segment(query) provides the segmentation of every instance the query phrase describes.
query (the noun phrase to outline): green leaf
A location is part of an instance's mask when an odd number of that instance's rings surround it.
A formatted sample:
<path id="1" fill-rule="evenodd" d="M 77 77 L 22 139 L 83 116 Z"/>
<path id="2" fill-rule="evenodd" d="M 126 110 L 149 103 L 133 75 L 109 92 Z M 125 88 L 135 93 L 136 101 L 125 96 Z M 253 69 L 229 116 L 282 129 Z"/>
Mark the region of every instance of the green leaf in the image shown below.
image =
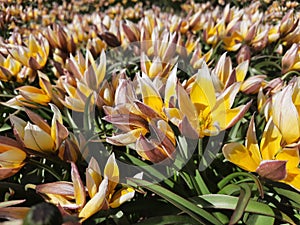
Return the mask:
<path id="1" fill-rule="evenodd" d="M 87 99 L 86 102 L 84 110 L 84 119 L 83 124 L 85 132 L 86 131 L 92 131 L 93 129 L 93 124 L 92 120 L 93 121 L 91 117 L 91 112 L 90 108 L 91 104 L 91 99 L 93 95 L 93 93 L 91 93 Z"/>
<path id="2" fill-rule="evenodd" d="M 238 198 L 238 202 L 237 203 L 236 208 L 233 213 L 230 220 L 229 225 L 234 224 L 235 224 L 240 220 L 244 213 L 250 199 L 251 195 L 251 191 L 249 186 L 245 183 L 243 184 L 241 184 L 240 195 Z"/>
<path id="3" fill-rule="evenodd" d="M 175 184 L 174 183 L 172 180 L 168 179 L 166 179 L 165 175 L 161 173 L 152 166 L 134 156 L 128 153 L 121 151 L 115 150 L 114 152 L 122 156 L 127 159 L 134 165 L 139 167 L 139 169 L 146 173 L 145 174 L 146 176 L 147 174 L 150 178 L 155 180 L 155 178 L 159 181 L 163 181 L 171 188 L 173 188 Z M 122 160 L 121 158 L 118 160 Z M 129 162 L 124 161 L 127 163 Z"/>
<path id="4" fill-rule="evenodd" d="M 237 206 L 239 199 L 238 197 L 231 196 L 219 194 L 210 194 L 208 195 L 199 196 L 191 198 L 196 202 L 197 202 L 199 207 L 203 208 L 207 208 L 224 209 L 235 210 Z M 275 208 L 260 202 L 258 202 L 252 199 L 250 199 L 244 211 L 250 213 L 251 213 L 268 216 L 274 218 L 276 218 L 281 221 L 296 225 L 292 219 L 284 213 Z"/>
<path id="5" fill-rule="evenodd" d="M 128 178 L 128 179 L 133 186 L 142 186 L 142 187 L 151 191 L 160 196 L 181 210 L 189 215 L 193 218 L 198 221 L 199 224 L 205 224 L 211 223 L 215 225 L 221 225 L 222 223 L 211 214 L 203 209 L 199 207 L 194 203 L 174 193 L 165 188 L 164 188 L 157 184 L 153 184 L 147 181 L 139 179 L 132 178 Z"/>
<path id="6" fill-rule="evenodd" d="M 300 206 L 300 193 L 282 188 L 274 187 L 273 189 L 280 195 L 285 197 L 289 199 L 298 205 L 299 208 Z"/>
<path id="7" fill-rule="evenodd" d="M 249 225 L 255 225 L 260 224 L 273 225 L 275 221 L 275 218 L 267 216 L 255 214 L 252 215 L 251 216 L 250 214 L 249 219 L 248 219 L 246 224 Z"/>
<path id="8" fill-rule="evenodd" d="M 152 217 L 137 223 L 135 224 L 138 225 L 154 225 L 152 224 L 159 225 L 174 224 L 174 225 L 178 224 L 182 225 L 184 224 L 188 225 L 197 224 L 199 223 L 192 218 L 188 216 L 178 215 L 167 215 L 165 216 Z"/>

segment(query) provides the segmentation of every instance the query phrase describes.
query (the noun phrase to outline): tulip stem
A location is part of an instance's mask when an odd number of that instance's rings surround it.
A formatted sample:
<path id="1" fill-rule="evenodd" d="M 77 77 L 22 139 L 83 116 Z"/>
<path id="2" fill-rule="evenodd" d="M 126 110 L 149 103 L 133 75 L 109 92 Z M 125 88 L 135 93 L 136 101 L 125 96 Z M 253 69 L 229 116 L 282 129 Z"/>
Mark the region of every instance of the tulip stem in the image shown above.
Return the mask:
<path id="1" fill-rule="evenodd" d="M 200 138 L 198 140 L 198 155 L 199 163 L 203 154 L 203 140 L 204 139 Z"/>
<path id="2" fill-rule="evenodd" d="M 29 164 L 30 163 L 40 168 L 45 170 L 55 177 L 56 179 L 60 181 L 63 180 L 61 176 L 54 171 L 53 170 L 52 168 L 47 165 L 40 162 L 36 160 L 29 158 L 28 162 L 29 160 Z"/>

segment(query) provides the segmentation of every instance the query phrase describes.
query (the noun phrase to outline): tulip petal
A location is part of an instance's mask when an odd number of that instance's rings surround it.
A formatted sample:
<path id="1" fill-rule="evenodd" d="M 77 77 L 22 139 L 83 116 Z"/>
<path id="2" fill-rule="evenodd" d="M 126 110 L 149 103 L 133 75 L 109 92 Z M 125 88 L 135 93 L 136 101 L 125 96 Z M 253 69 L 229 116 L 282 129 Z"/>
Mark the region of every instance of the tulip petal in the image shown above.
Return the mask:
<path id="1" fill-rule="evenodd" d="M 52 194 L 66 196 L 71 197 L 69 196 L 74 196 L 74 187 L 72 182 L 60 181 L 56 182 L 53 182 L 44 184 L 36 185 L 35 189 L 37 193 Z"/>
<path id="2" fill-rule="evenodd" d="M 246 142 L 245 145 L 248 150 L 252 153 L 252 158 L 255 160 L 253 161 L 259 162 L 262 160 L 259 148 L 256 137 L 256 134 L 254 122 L 254 116 L 252 116 L 251 119 L 248 129 L 246 138 Z"/>
<path id="3" fill-rule="evenodd" d="M 129 187 L 124 187 L 126 188 L 123 188 L 114 193 L 111 199 L 110 200 L 109 206 L 112 208 L 116 208 L 123 204 L 124 202 L 128 201 L 134 197 L 135 191 L 133 188 Z"/>
<path id="4" fill-rule="evenodd" d="M 163 105 L 163 103 L 160 95 L 150 79 L 147 75 L 143 73 L 142 76 L 143 77 L 137 76 L 140 87 L 141 93 L 142 93 L 143 103 L 155 111 L 159 114 L 161 113 Z"/>
<path id="5" fill-rule="evenodd" d="M 216 102 L 215 90 L 213 84 L 207 65 L 204 62 L 202 69 L 200 69 L 196 75 L 194 84 L 193 84 L 190 95 L 190 98 L 193 103 L 199 105 L 199 110 L 204 110 L 207 106 L 210 110 L 209 111 L 215 106 Z"/>
<path id="6" fill-rule="evenodd" d="M 281 146 L 282 136 L 280 132 L 276 126 L 274 124 L 272 118 L 270 118 L 264 130 L 260 145 L 260 146 L 262 157 L 265 160 L 270 160 L 275 159 L 276 154 L 283 148 Z"/>
<path id="7" fill-rule="evenodd" d="M 111 193 L 119 182 L 119 169 L 117 164 L 116 161 L 114 153 L 112 153 L 108 159 L 104 169 L 104 177 L 108 179 L 109 182 L 108 187 L 107 189 L 109 193 Z"/>
<path id="8" fill-rule="evenodd" d="M 226 159 L 235 164 L 243 169 L 251 172 L 255 172 L 261 161 L 257 161 L 257 157 L 253 157 L 253 153 L 246 149 L 242 144 L 238 143 L 228 143 L 230 144 L 225 144 L 222 150 L 224 155 Z M 257 155 L 257 153 L 254 154 Z"/>
<path id="9" fill-rule="evenodd" d="M 23 140 L 26 147 L 37 151 L 53 151 L 54 147 L 54 142 L 51 137 L 50 134 L 46 133 L 46 132 L 36 125 L 33 125 L 29 122 L 28 122 L 24 129 L 24 140 Z"/>
<path id="10" fill-rule="evenodd" d="M 287 175 L 286 166 L 287 161 L 285 160 L 263 160 L 260 164 L 256 171 L 259 175 L 265 178 L 276 181 L 285 179 Z"/>
<path id="11" fill-rule="evenodd" d="M 80 177 L 77 167 L 75 163 L 71 162 L 71 178 L 73 183 L 74 189 L 74 194 L 76 203 L 79 207 L 83 207 L 85 203 L 86 199 L 86 195 L 85 188 Z"/>
<path id="12" fill-rule="evenodd" d="M 82 218 L 81 222 L 82 222 L 94 214 L 101 210 L 105 202 L 105 198 L 108 186 L 108 181 L 106 177 L 101 183 L 99 187 L 99 189 L 97 193 L 94 197 L 89 200 L 80 212 L 78 216 L 80 218 Z"/>
<path id="13" fill-rule="evenodd" d="M 7 168 L 19 167 L 22 164 L 26 157 L 26 153 L 23 151 L 19 149 L 12 147 L 8 150 L 1 153 L 0 154 L 0 167 Z"/>
<path id="14" fill-rule="evenodd" d="M 273 119 L 274 123 L 279 129 L 282 134 L 283 138 L 286 142 L 288 144 L 292 143 L 297 142 L 300 136 L 300 122 L 298 113 L 296 108 L 292 100 L 292 89 L 291 85 L 289 85 L 283 90 L 277 94 L 274 98 L 273 107 L 272 106 L 273 112 Z"/>

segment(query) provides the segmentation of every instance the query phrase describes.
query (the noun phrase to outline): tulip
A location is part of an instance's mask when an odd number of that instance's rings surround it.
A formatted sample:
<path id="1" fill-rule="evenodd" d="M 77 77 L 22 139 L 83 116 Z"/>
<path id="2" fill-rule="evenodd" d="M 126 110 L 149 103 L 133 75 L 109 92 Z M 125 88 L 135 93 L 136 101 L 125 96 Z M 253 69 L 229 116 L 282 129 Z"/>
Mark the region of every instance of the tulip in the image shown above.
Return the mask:
<path id="1" fill-rule="evenodd" d="M 21 63 L 20 63 L 11 57 L 11 55 L 9 55 L 5 58 L 1 53 L 0 56 L 0 80 L 4 81 L 8 81 L 14 79 L 12 78 L 16 78 L 17 82 L 22 82 L 22 80 L 20 76 L 17 74 L 20 72 L 21 68 Z"/>
<path id="2" fill-rule="evenodd" d="M 287 145 L 299 142 L 300 135 L 299 102 L 299 79 L 294 79 L 281 91 L 274 95 L 272 103 L 272 115 L 274 123 L 278 128 L 282 134 L 283 140 Z"/>
<path id="3" fill-rule="evenodd" d="M 229 87 L 217 97 L 215 89 L 213 85 L 212 77 L 210 75 L 207 65 L 203 63 L 203 66 L 194 77 L 194 81 L 188 94 L 186 90 L 182 86 L 178 84 L 176 88 L 176 97 L 178 102 L 179 108 L 166 108 L 165 110 L 169 120 L 175 124 L 183 134 L 191 138 L 196 138 L 200 137 L 217 135 L 220 131 L 224 130 L 234 125 L 246 112 L 250 106 L 251 102 L 241 106 L 231 109 L 234 99 L 240 88 L 240 83 L 235 83 Z"/>
<path id="4" fill-rule="evenodd" d="M 46 38 L 45 38 L 40 34 L 39 34 L 36 39 L 31 33 L 29 36 L 27 47 L 19 46 L 16 45 L 8 48 L 8 50 L 12 57 L 21 63 L 21 64 L 34 70 L 38 70 L 44 67 L 47 61 L 49 53 L 49 44 Z"/>
<path id="5" fill-rule="evenodd" d="M 136 150 L 139 155 L 144 158 L 153 162 L 158 162 L 168 158 L 172 159 L 176 144 L 175 136 L 171 128 L 167 122 L 167 118 L 164 112 L 163 108 L 171 103 L 170 101 L 164 102 L 153 82 L 144 73 L 143 76 L 138 78 L 138 88 L 141 92 L 142 100 L 138 100 L 135 92 L 135 86 L 132 81 L 124 80 L 121 81 L 116 91 L 115 100 L 115 107 L 111 107 L 105 106 L 104 109 L 106 115 L 103 119 L 113 124 L 120 131 L 111 137 L 107 137 L 106 141 L 114 145 L 123 146 L 127 145 Z M 166 94 L 167 98 L 165 99 L 171 98 L 172 93 L 171 86 Z M 176 68 L 174 68 L 171 74 L 176 77 Z M 168 87 L 172 85 L 167 82 Z M 149 140 L 146 136 L 150 136 Z"/>
<path id="6" fill-rule="evenodd" d="M 300 170 L 298 167 L 300 161 L 298 147 L 286 148 L 281 146 L 282 140 L 282 136 L 280 132 L 274 124 L 272 118 L 270 118 L 266 126 L 259 146 L 256 139 L 256 135 L 254 123 L 254 117 L 252 117 L 248 130 L 246 138 L 245 146 L 239 143 L 230 143 L 225 145 L 222 150 L 226 159 L 242 168 L 250 172 L 255 172 L 263 178 L 265 178 L 286 183 L 298 190 L 300 190 Z"/>
<path id="7" fill-rule="evenodd" d="M 100 168 L 97 161 L 92 157 L 86 170 L 86 187 L 84 186 L 76 165 L 71 162 L 71 176 L 72 182 L 61 181 L 33 186 L 37 192 L 46 195 L 46 201 L 50 202 L 56 205 L 60 205 L 67 210 L 72 210 L 76 209 L 78 213 L 77 217 L 81 218 L 81 222 L 83 222 L 94 214 L 102 210 L 106 210 L 109 208 L 116 208 L 133 197 L 135 193 L 134 189 L 128 186 L 123 185 L 120 189 L 116 190 L 116 187 L 119 182 L 119 169 L 113 153 L 108 159 L 104 169 L 103 177 L 101 174 Z M 89 200 L 85 201 L 88 193 Z"/>
<path id="8" fill-rule="evenodd" d="M 294 43 L 284 55 L 282 58 L 282 74 L 284 74 L 290 71 L 295 70 L 300 70 L 300 49 L 298 44 Z"/>
<path id="9" fill-rule="evenodd" d="M 38 115 L 32 112 L 33 111 L 26 110 L 27 115 L 33 123 L 25 121 L 14 115 L 10 115 L 10 119 L 14 129 L 15 134 L 24 147 L 37 151 L 42 152 L 49 152 L 47 153 L 55 152 L 60 146 L 63 141 L 67 138 L 68 134 L 68 130 L 63 124 L 62 120 L 62 116 L 58 108 L 54 104 L 49 103 L 50 107 L 54 114 L 52 120 L 51 127 Z"/>
<path id="10" fill-rule="evenodd" d="M 7 178 L 14 175 L 15 174 L 23 167 L 25 163 L 24 161 L 26 158 L 26 154 L 20 145 L 14 140 L 10 138 L 6 137 L 0 137 L 0 180 Z"/>

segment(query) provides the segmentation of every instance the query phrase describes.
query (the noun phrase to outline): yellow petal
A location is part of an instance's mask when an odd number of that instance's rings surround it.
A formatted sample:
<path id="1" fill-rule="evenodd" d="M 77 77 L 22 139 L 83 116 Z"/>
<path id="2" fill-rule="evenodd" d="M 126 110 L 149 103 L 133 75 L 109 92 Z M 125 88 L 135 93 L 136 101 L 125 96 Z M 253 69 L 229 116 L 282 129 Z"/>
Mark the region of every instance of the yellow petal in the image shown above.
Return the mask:
<path id="1" fill-rule="evenodd" d="M 36 125 L 34 125 L 29 122 L 28 122 L 24 129 L 24 140 L 23 140 L 26 147 L 37 151 L 47 152 L 48 151 L 53 151 L 54 147 L 54 142 L 51 137 L 50 134 L 46 133 L 46 132 Z"/>
<path id="2" fill-rule="evenodd" d="M 21 165 L 25 159 L 26 157 L 26 153 L 23 151 L 19 149 L 12 147 L 10 149 L 4 152 L 0 153 L 0 167 L 4 167 L 8 168 L 17 167 Z"/>
<path id="3" fill-rule="evenodd" d="M 127 187 L 123 188 L 114 193 L 111 199 L 110 200 L 109 206 L 112 208 L 116 208 L 118 207 L 125 202 L 133 198 L 135 193 L 134 189 L 130 187 Z"/>
<path id="4" fill-rule="evenodd" d="M 194 84 L 193 84 L 190 95 L 191 101 L 195 104 L 199 105 L 199 109 L 203 110 L 208 107 L 210 112 L 213 107 L 214 107 L 216 103 L 216 99 L 215 90 L 213 84 L 207 65 L 204 62 L 203 65 L 202 69 L 200 69 L 196 75 Z"/>
<path id="5" fill-rule="evenodd" d="M 296 108 L 292 101 L 292 89 L 291 85 L 289 85 L 283 90 L 274 97 L 273 108 L 272 106 L 273 112 L 273 119 L 274 123 L 279 129 L 282 134 L 283 138 L 286 142 L 288 144 L 296 142 L 299 139 L 300 135 L 300 122 L 298 113 Z"/>
<path id="6" fill-rule="evenodd" d="M 20 119 L 20 118 L 13 115 L 10 115 L 10 120 L 13 126 L 14 132 L 16 132 L 19 137 L 23 140 L 24 138 L 25 133 L 24 130 L 27 124 L 24 120 Z"/>
<path id="7" fill-rule="evenodd" d="M 96 160 L 92 157 L 86 170 L 86 186 L 88 190 L 88 192 L 91 198 L 98 192 L 98 188 L 102 180 L 100 169 L 98 164 Z"/>
<path id="8" fill-rule="evenodd" d="M 85 188 L 80 177 L 77 167 L 75 164 L 76 163 L 71 162 L 71 178 L 73 183 L 74 189 L 74 194 L 76 203 L 79 207 L 83 207 L 86 201 L 86 195 Z"/>
<path id="9" fill-rule="evenodd" d="M 164 100 L 165 106 L 166 107 L 168 108 L 169 107 L 172 105 L 175 106 L 176 96 L 176 95 L 177 75 L 176 77 L 177 69 L 177 64 L 176 64 L 170 73 L 166 83 L 165 92 Z"/>
<path id="10" fill-rule="evenodd" d="M 93 198 L 88 201 L 84 207 L 80 212 L 78 216 L 78 217 L 82 218 L 81 222 L 82 222 L 94 214 L 101 210 L 105 202 L 105 198 L 107 190 L 108 185 L 108 181 L 106 177 L 101 183 L 99 189 L 97 193 Z"/>
<path id="11" fill-rule="evenodd" d="M 292 170 L 288 170 L 287 177 L 282 181 L 285 183 L 286 183 L 299 191 L 300 191 L 300 170 L 299 168 L 295 168 Z"/>
<path id="12" fill-rule="evenodd" d="M 158 92 L 158 91 L 151 80 L 147 77 L 147 75 L 143 73 L 141 78 L 138 75 L 138 80 L 140 87 L 141 92 L 142 94 L 143 102 L 158 113 L 161 113 L 163 105 L 163 102 L 159 93 Z"/>
<path id="13" fill-rule="evenodd" d="M 241 144 L 239 143 L 231 143 L 224 145 L 224 146 L 222 150 L 224 155 L 226 159 L 235 164 L 243 169 L 251 172 L 255 172 L 260 163 L 260 161 L 258 161 L 256 156 L 260 153 L 256 153 L 258 152 L 252 153 Z"/>
<path id="14" fill-rule="evenodd" d="M 257 143 L 255 127 L 254 122 L 254 116 L 252 116 L 248 129 L 246 139 L 246 147 L 252 154 L 252 158 L 253 156 L 254 161 L 258 162 L 262 160 L 261 155 L 259 149 L 258 143 Z"/>
<path id="15" fill-rule="evenodd" d="M 262 157 L 265 160 L 271 160 L 275 159 L 276 154 L 281 150 L 281 145 L 280 145 L 282 138 L 282 136 L 280 132 L 276 126 L 274 124 L 272 118 L 270 118 L 264 130 L 260 145 L 260 146 Z"/>
<path id="16" fill-rule="evenodd" d="M 287 160 L 287 162 L 286 166 L 288 171 L 293 169 L 298 168 L 299 162 L 300 164 L 299 150 L 296 148 L 288 149 L 290 148 L 285 148 L 276 155 L 276 159 L 279 160 Z"/>
<path id="17" fill-rule="evenodd" d="M 118 166 L 116 162 L 114 153 L 112 153 L 108 159 L 106 165 L 104 169 L 104 177 L 108 179 L 109 180 L 108 189 L 108 193 L 111 193 L 119 182 L 119 170 Z"/>
<path id="18" fill-rule="evenodd" d="M 236 80 L 237 82 L 241 82 L 244 81 L 245 78 L 247 73 L 249 64 L 249 60 L 245 61 L 239 64 L 236 68 Z"/>

